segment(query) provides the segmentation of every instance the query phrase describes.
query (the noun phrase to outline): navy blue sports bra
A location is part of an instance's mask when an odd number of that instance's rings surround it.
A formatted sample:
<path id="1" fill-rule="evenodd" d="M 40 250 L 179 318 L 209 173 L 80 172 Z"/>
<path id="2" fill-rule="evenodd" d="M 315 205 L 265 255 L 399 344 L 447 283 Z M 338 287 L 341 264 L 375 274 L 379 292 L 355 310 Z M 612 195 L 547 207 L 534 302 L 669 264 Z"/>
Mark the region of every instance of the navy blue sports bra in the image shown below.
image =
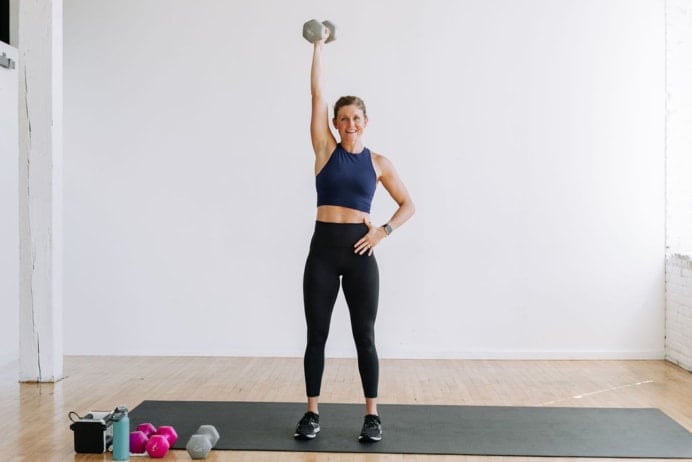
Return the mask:
<path id="1" fill-rule="evenodd" d="M 326 205 L 342 206 L 370 213 L 372 200 L 376 189 L 377 177 L 373 164 L 370 150 L 366 147 L 361 153 L 355 154 L 349 153 L 338 143 L 327 163 L 316 176 L 317 206 Z"/>

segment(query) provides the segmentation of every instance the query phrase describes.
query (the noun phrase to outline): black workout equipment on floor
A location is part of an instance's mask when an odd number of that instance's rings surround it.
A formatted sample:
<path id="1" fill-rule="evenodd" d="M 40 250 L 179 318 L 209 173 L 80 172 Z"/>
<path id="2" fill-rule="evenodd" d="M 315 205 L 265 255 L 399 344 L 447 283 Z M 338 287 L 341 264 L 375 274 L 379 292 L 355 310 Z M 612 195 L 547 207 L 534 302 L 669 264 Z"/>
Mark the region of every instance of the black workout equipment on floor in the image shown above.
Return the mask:
<path id="1" fill-rule="evenodd" d="M 184 449 L 185 442 L 201 424 L 214 424 L 221 436 L 214 450 L 351 452 L 470 455 L 638 458 L 692 458 L 692 434 L 658 409 L 466 406 L 417 405 L 378 405 L 384 432 L 382 441 L 372 444 L 358 443 L 364 408 L 362 404 L 320 404 L 320 435 L 313 441 L 296 441 L 293 437 L 294 427 L 305 411 L 305 403 L 187 401 L 144 401 L 130 412 L 132 426 L 149 421 L 173 425 L 181 436 L 173 449 Z"/>

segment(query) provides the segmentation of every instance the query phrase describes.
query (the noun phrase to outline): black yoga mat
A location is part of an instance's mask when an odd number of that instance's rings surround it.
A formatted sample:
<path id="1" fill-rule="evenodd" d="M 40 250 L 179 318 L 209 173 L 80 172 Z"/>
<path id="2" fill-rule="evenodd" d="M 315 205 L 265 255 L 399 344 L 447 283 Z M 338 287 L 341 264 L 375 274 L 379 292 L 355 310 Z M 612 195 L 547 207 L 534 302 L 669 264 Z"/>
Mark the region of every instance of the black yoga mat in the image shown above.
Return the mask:
<path id="1" fill-rule="evenodd" d="M 383 440 L 374 444 L 361 444 L 357 440 L 363 420 L 363 404 L 320 404 L 321 434 L 313 441 L 297 441 L 292 437 L 295 426 L 305 410 L 305 403 L 184 401 L 144 401 L 130 412 L 131 428 L 143 422 L 150 422 L 156 425 L 173 425 L 180 436 L 174 449 L 183 449 L 190 435 L 202 424 L 212 424 L 219 430 L 221 437 L 215 450 L 327 452 L 519 456 L 639 458 L 692 458 L 692 434 L 658 409 L 466 406 L 418 405 L 378 405 L 384 431 Z"/>

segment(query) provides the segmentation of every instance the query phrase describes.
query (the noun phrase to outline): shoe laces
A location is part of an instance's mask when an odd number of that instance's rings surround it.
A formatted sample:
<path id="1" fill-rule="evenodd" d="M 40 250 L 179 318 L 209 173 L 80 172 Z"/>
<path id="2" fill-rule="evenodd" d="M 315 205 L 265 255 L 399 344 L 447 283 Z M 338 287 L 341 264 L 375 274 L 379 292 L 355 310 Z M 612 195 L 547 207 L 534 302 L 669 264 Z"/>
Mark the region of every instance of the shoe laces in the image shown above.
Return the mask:
<path id="1" fill-rule="evenodd" d="M 381 423 L 379 416 L 375 415 L 366 415 L 364 425 L 367 427 L 373 428 L 377 428 Z"/>
<path id="2" fill-rule="evenodd" d="M 299 423 L 299 425 L 310 425 L 313 423 L 318 423 L 319 421 L 319 416 L 316 414 L 312 412 L 307 412 L 301 419 Z"/>

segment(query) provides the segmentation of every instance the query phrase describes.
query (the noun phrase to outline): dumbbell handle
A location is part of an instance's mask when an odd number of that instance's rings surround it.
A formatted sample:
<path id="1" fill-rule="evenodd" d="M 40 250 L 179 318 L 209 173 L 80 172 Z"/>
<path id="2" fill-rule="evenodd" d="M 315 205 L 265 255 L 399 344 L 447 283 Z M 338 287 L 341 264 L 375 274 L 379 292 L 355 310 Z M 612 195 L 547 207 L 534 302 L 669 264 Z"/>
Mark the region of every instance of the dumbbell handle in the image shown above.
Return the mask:
<path id="1" fill-rule="evenodd" d="M 211 436 L 211 435 L 204 433 L 196 433 L 191 436 L 190 441 L 194 440 L 196 438 L 202 438 L 206 440 L 211 444 L 212 448 L 215 446 L 216 442 L 214 442 Z"/>

